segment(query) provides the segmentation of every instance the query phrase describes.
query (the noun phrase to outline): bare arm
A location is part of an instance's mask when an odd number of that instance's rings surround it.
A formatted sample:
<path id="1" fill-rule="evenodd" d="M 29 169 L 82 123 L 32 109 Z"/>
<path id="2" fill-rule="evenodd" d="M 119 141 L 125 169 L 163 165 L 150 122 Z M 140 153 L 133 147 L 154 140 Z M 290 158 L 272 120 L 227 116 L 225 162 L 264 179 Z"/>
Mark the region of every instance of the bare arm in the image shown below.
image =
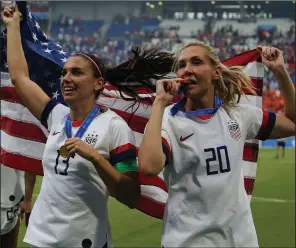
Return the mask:
<path id="1" fill-rule="evenodd" d="M 296 132 L 295 131 L 295 123 L 294 123 L 284 115 L 280 115 L 276 114 L 276 119 L 274 127 L 271 133 L 268 138 L 269 139 L 277 139 L 287 137 L 294 136 Z"/>
<path id="2" fill-rule="evenodd" d="M 22 221 L 25 217 L 25 215 L 28 215 L 31 213 L 32 209 L 32 201 L 33 195 L 36 179 L 36 175 L 31 173 L 25 172 L 25 192 L 24 199 L 21 205 L 21 211 L 20 213 Z M 26 227 L 28 224 L 27 216 L 26 217 Z"/>
<path id="3" fill-rule="evenodd" d="M 286 68 L 285 67 L 281 67 L 276 70 L 272 71 L 279 85 L 279 89 L 280 89 L 284 99 L 285 115 L 288 118 L 295 123 L 296 123 L 295 107 L 295 88 L 288 72 Z"/>
<path id="4" fill-rule="evenodd" d="M 165 107 L 173 101 L 173 96 L 177 93 L 180 86 L 179 79 L 165 79 L 161 80 L 158 80 L 156 84 L 156 98 L 153 104 L 150 118 L 143 138 L 139 149 L 138 156 L 139 168 L 142 173 L 149 176 L 155 176 L 159 174 L 163 169 L 165 165 L 166 156 L 163 151 L 162 144 L 162 137 L 161 132 L 163 116 Z"/>
<path id="5" fill-rule="evenodd" d="M 139 168 L 142 173 L 146 175 L 153 176 L 158 175 L 163 169 L 165 165 L 165 155 L 162 148 L 162 142 L 161 129 L 164 110 L 166 106 L 165 102 L 156 98 L 153 104 L 150 118 L 143 138 L 139 148 L 138 156 Z"/>
<path id="6" fill-rule="evenodd" d="M 121 173 L 114 168 L 105 158 L 98 153 L 95 153 L 92 160 L 91 160 L 95 167 L 95 168 L 107 187 L 109 191 L 111 196 L 112 196 L 122 203 L 131 208 L 134 208 L 140 198 L 140 187 L 139 176 L 138 172 L 131 172 Z"/>
<path id="7" fill-rule="evenodd" d="M 33 194 L 36 181 L 36 174 L 32 174 L 32 173 L 25 172 L 25 193 L 24 200 L 27 201 L 32 201 Z"/>
<path id="8" fill-rule="evenodd" d="M 7 28 L 7 59 L 10 76 L 13 84 L 17 92 L 20 97 L 22 102 L 37 119 L 40 119 L 42 113 L 46 105 L 50 99 L 44 91 L 34 82 L 30 80 L 29 76 L 28 67 L 24 54 L 21 42 L 20 30 L 19 17 L 19 12 L 16 10 L 9 11 L 10 7 L 6 7 L 3 12 L 3 19 L 6 24 Z"/>
<path id="9" fill-rule="evenodd" d="M 295 135 L 296 112 L 295 111 L 295 88 L 288 72 L 285 67 L 285 63 L 280 51 L 276 48 L 264 47 L 259 47 L 259 51 L 261 52 L 262 57 L 262 61 L 273 73 L 277 81 L 282 94 L 284 99 L 285 115 L 281 115 L 277 114 L 276 117 L 275 125 L 268 139 L 274 139 L 286 137 Z"/>
<path id="10" fill-rule="evenodd" d="M 82 157 L 91 162 L 107 187 L 109 191 L 111 196 L 112 196 L 122 203 L 131 208 L 134 208 L 140 198 L 140 190 L 139 175 L 137 171 L 128 171 L 124 173 L 120 173 L 113 165 L 100 154 L 91 146 L 79 138 L 71 138 L 66 140 L 65 145 L 67 150 L 73 158 L 77 153 Z"/>
<path id="11" fill-rule="evenodd" d="M 292 136 L 296 135 L 295 134 L 296 113 L 295 110 L 295 88 L 293 85 L 292 81 L 286 68 L 281 68 L 274 72 L 275 76 L 284 99 L 285 115 L 281 115 L 277 114 L 276 119 L 275 125 L 268 139 L 274 139 Z"/>

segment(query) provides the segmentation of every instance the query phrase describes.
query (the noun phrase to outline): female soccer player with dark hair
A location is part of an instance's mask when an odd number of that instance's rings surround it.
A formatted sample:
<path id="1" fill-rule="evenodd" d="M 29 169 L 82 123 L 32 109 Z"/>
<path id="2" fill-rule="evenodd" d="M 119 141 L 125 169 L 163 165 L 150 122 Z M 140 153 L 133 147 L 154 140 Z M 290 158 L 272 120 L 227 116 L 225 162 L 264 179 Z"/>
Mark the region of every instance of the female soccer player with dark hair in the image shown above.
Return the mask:
<path id="1" fill-rule="evenodd" d="M 118 87 L 119 91 L 136 101 L 138 97 L 134 88 L 127 85 L 118 84 L 127 81 L 137 82 L 141 85 L 151 87 L 150 79 L 159 79 L 170 70 L 172 63 L 172 55 L 156 51 L 143 52 L 134 49 L 134 57 L 114 68 L 106 68 L 101 59 L 93 55 L 80 53 L 72 55 L 66 62 L 62 71 L 61 88 L 64 99 L 69 107 L 59 104 L 54 100 L 49 98 L 37 84 L 30 80 L 27 65 L 21 43 L 20 30 L 20 19 L 17 7 L 9 6 L 4 9 L 2 16 L 7 28 L 7 59 L 12 82 L 23 103 L 35 117 L 39 119 L 50 131 L 43 156 L 43 165 L 44 175 L 39 195 L 33 208 L 24 242 L 28 243 L 36 247 L 106 247 L 111 245 L 111 238 L 108 218 L 107 203 L 109 194 L 131 208 L 135 207 L 140 196 L 140 189 L 136 154 L 135 139 L 131 130 L 123 119 L 109 109 L 98 107 L 96 101 L 106 81 Z"/>

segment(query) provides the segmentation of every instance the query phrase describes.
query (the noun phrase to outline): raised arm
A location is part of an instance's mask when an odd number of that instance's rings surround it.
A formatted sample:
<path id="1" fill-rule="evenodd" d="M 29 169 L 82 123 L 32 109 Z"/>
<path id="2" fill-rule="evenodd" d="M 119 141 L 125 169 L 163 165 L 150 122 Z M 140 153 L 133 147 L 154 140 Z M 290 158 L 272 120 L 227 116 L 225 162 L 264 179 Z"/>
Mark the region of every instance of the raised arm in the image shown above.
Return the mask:
<path id="1" fill-rule="evenodd" d="M 151 115 L 148 123 L 146 129 L 145 133 L 139 148 L 138 157 L 139 168 L 141 172 L 145 175 L 152 176 L 158 175 L 163 169 L 165 165 L 165 155 L 162 148 L 162 141 L 161 130 L 163 115 L 166 104 L 161 100 L 156 98 L 153 104 L 152 109 Z"/>
<path id="2" fill-rule="evenodd" d="M 296 135 L 295 134 L 295 125 L 296 121 L 295 108 L 295 88 L 287 70 L 285 67 L 285 63 L 280 51 L 276 48 L 270 47 L 263 47 L 259 46 L 258 48 L 261 53 L 262 61 L 265 66 L 273 73 L 278 83 L 279 87 L 284 99 L 285 115 L 276 114 L 276 118 L 274 127 L 268 139 L 274 139 L 292 136 Z"/>
<path id="3" fill-rule="evenodd" d="M 28 67 L 24 54 L 21 42 L 20 29 L 20 15 L 16 5 L 16 7 L 12 6 L 8 6 L 4 8 L 2 13 L 2 17 L 7 27 L 7 59 L 10 76 L 17 93 L 21 99 L 22 102 L 36 118 L 40 120 L 41 115 L 46 105 L 50 100 L 46 93 L 34 82 L 30 80 L 29 76 Z"/>
<path id="4" fill-rule="evenodd" d="M 153 104 L 152 109 L 151 115 L 143 138 L 139 148 L 138 157 L 139 168 L 141 172 L 145 175 L 152 176 L 156 176 L 164 169 L 166 157 L 162 147 L 162 137 L 161 133 L 162 121 L 165 108 L 168 104 L 172 102 L 173 96 L 177 91 L 178 87 L 179 87 L 175 80 L 157 80 L 156 94 L 156 98 Z"/>

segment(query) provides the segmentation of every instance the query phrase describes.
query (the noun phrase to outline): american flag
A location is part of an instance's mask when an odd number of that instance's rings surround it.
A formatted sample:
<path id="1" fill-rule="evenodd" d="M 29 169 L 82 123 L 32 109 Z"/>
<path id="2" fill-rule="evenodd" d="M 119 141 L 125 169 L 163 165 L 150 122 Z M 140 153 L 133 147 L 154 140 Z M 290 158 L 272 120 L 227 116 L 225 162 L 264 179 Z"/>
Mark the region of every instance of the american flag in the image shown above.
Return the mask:
<path id="1" fill-rule="evenodd" d="M 1 137 L 1 163 L 7 166 L 19 169 L 25 168 L 29 171 L 40 174 L 41 160 L 46 140 L 47 131 L 40 123 L 22 104 L 11 83 L 7 65 L 6 46 L 7 39 L 6 34 L 6 29 L 1 34 L 1 40 L 0 44 L 1 50 Z M 59 76 L 63 65 L 70 55 L 62 49 L 63 48 L 54 42 L 49 40 L 47 36 L 41 29 L 29 10 L 25 7 L 25 2 L 17 2 L 18 6 L 23 18 L 21 25 L 21 30 L 22 44 L 29 68 L 30 78 L 42 87 L 43 90 L 52 98 L 54 98 L 63 103 L 63 99 L 60 90 Z"/>
<path id="2" fill-rule="evenodd" d="M 5 166 L 34 173 L 39 175 L 43 175 L 42 164 L 42 156 L 48 132 L 41 124 L 22 104 L 10 80 L 6 58 L 6 31 L 4 30 L 1 35 L 1 89 L 0 93 L 1 101 L 1 166 Z M 21 24 L 21 34 L 23 47 L 28 64 L 31 79 L 37 83 L 50 97 L 58 100 L 59 102 L 64 103 L 59 87 L 60 73 L 63 66 L 70 54 L 64 51 L 62 47 L 48 38 L 34 18 L 32 14 L 22 2 L 18 2 L 19 8 L 23 16 L 23 20 Z M 116 112 L 126 120 L 128 121 L 129 125 L 134 132 L 138 145 L 139 145 L 147 122 L 151 112 L 151 103 L 145 100 L 152 97 L 151 92 L 146 89 L 139 89 L 138 92 L 143 100 L 136 111 L 134 115 L 130 116 L 134 109 L 127 109 L 131 102 L 127 102 L 121 98 L 116 88 L 111 85 L 106 85 L 105 89 L 98 101 L 99 104 L 107 106 Z M 161 173 L 158 177 L 146 177 L 140 173 L 141 191 L 142 196 L 137 209 L 151 216 L 162 219 L 165 205 L 168 196 L 166 186 Z M 254 85 L 257 89 L 257 95 L 253 96 L 250 92 L 245 91 L 248 96 L 248 100 L 242 99 L 243 102 L 257 106 L 262 108 L 262 89 L 264 70 L 258 54 L 255 50 L 252 50 L 222 62 L 226 65 L 240 65 L 245 66 L 245 70 L 251 78 Z M 244 153 L 241 162 L 244 168 L 245 182 L 246 193 L 251 197 L 256 176 L 258 152 L 258 140 L 250 140 L 245 143 Z"/>

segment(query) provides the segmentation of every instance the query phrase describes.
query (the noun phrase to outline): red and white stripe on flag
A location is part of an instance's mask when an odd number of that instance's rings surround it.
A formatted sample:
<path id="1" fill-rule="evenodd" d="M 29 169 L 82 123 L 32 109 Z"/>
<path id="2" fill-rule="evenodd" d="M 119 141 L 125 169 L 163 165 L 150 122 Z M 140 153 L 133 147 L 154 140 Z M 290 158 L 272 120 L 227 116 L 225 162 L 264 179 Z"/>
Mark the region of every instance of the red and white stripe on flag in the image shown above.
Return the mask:
<path id="1" fill-rule="evenodd" d="M 47 131 L 41 124 L 22 104 L 11 82 L 9 73 L 1 72 L 1 86 L 0 90 L 1 108 L 1 165 L 42 175 L 43 172 L 41 159 L 42 159 L 43 152 L 47 138 Z"/>
<path id="2" fill-rule="evenodd" d="M 32 114 L 23 106 L 12 85 L 8 73 L 1 72 L 1 89 L 0 93 L 1 101 L 1 165 L 10 167 L 42 175 L 43 172 L 41 160 L 48 132 Z M 123 100 L 114 86 L 106 85 L 105 89 L 99 99 L 99 104 L 109 107 L 121 116 L 127 121 L 131 118 L 129 124 L 135 135 L 138 145 L 140 144 L 146 124 L 149 118 L 151 111 L 151 104 L 153 100 L 154 93 L 145 89 L 140 89 L 138 92 L 142 99 L 141 103 L 135 113 L 131 116 L 135 109 L 129 108 L 130 102 Z M 142 198 L 137 207 L 140 211 L 157 218 L 162 218 L 167 197 L 167 189 L 163 179 L 162 174 L 156 177 L 147 177 L 140 175 Z M 245 72 L 251 77 L 253 84 L 257 90 L 257 95 L 253 95 L 246 90 L 248 100 L 242 97 L 241 102 L 259 107 L 262 107 L 262 96 L 264 69 L 263 65 L 260 61 L 260 56 L 256 50 L 252 50 L 229 59 L 223 62 L 226 66 L 233 65 L 238 65 L 245 66 Z M 259 140 L 248 140 L 245 145 L 244 150 L 243 157 L 241 161 L 243 165 L 246 191 L 251 199 L 256 176 Z"/>

